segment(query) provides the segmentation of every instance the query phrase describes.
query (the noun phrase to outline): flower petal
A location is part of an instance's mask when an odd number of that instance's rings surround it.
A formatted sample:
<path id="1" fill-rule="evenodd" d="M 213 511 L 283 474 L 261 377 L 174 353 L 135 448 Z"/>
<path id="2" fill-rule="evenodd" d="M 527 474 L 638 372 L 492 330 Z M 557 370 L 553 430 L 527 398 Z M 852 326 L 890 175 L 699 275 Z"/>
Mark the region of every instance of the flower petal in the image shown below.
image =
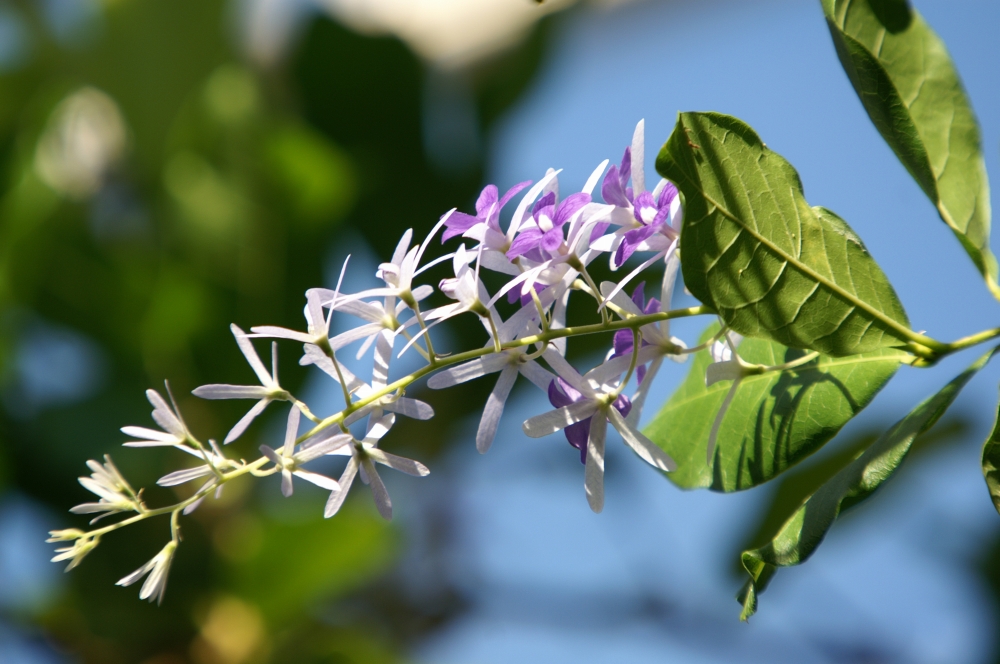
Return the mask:
<path id="1" fill-rule="evenodd" d="M 546 390 L 555 377 L 554 375 L 542 367 L 534 360 L 529 361 L 517 364 L 517 367 L 520 373 L 531 382 L 540 389 Z"/>
<path id="2" fill-rule="evenodd" d="M 170 473 L 157 480 L 158 486 L 168 487 L 175 486 L 213 473 L 211 469 L 208 465 L 203 465 L 197 467 L 179 470 Z"/>
<path id="3" fill-rule="evenodd" d="M 237 439 L 260 413 L 267 407 L 271 401 L 268 397 L 259 401 L 244 415 L 230 431 L 224 440 L 224 444 L 228 444 Z"/>
<path id="4" fill-rule="evenodd" d="M 251 386 L 220 384 L 210 384 L 195 388 L 191 393 L 200 398 L 209 400 L 228 399 L 260 399 L 268 396 L 269 391 L 266 387 L 260 386 Z"/>
<path id="5" fill-rule="evenodd" d="M 590 399 L 571 404 L 542 414 L 531 418 L 524 422 L 522 428 L 525 434 L 533 438 L 539 438 L 556 432 L 570 425 L 590 417 L 597 411 L 597 405 Z"/>
<path id="6" fill-rule="evenodd" d="M 510 364 L 510 357 L 505 353 L 495 353 L 451 367 L 432 376 L 427 382 L 427 386 L 432 389 L 442 389 L 463 383 L 500 370 Z"/>
<path id="7" fill-rule="evenodd" d="M 339 480 L 339 489 L 333 489 L 324 509 L 324 518 L 330 518 L 338 512 L 342 505 L 358 471 L 358 462 L 355 456 L 352 455 L 348 462 L 346 467 Z"/>
<path id="8" fill-rule="evenodd" d="M 476 442 L 477 450 L 481 453 L 486 453 L 494 441 L 500 418 L 503 412 L 504 406 L 514 384 L 518 373 L 518 365 L 508 364 L 501 372 L 484 408 L 483 414 L 477 431 Z"/>
<path id="9" fill-rule="evenodd" d="M 376 462 L 412 476 L 421 477 L 429 475 L 430 473 L 429 469 L 421 463 L 414 460 L 391 454 L 379 449 L 375 448 L 366 447 L 365 451 L 367 455 Z"/>
<path id="10" fill-rule="evenodd" d="M 392 507 L 391 500 L 372 460 L 365 457 L 361 462 L 364 471 L 367 476 L 369 483 L 378 512 L 386 520 L 392 520 Z"/>
<path id="11" fill-rule="evenodd" d="M 599 513 L 603 510 L 604 502 L 604 462 L 607 419 L 602 412 L 598 412 L 591 420 L 590 434 L 588 439 L 585 472 L 585 490 L 588 502 L 591 508 L 595 513 Z"/>
<path id="12" fill-rule="evenodd" d="M 292 473 L 298 477 L 320 487 L 331 491 L 340 489 L 340 484 L 335 480 L 324 475 L 303 470 L 297 470 Z"/>
<path id="13" fill-rule="evenodd" d="M 315 340 L 314 336 L 306 333 L 276 326 L 256 326 L 251 328 L 253 335 L 259 337 L 287 339 L 298 341 L 305 343 L 311 343 Z"/>
<path id="14" fill-rule="evenodd" d="M 428 404 L 419 400 L 405 397 L 401 397 L 395 401 L 384 405 L 384 409 L 413 419 L 422 420 L 428 420 L 434 417 L 434 409 Z"/>
<path id="15" fill-rule="evenodd" d="M 645 191 L 644 168 L 644 118 L 637 123 L 632 140 L 631 149 L 631 174 L 633 194 L 637 196 Z"/>
<path id="16" fill-rule="evenodd" d="M 273 382 L 270 374 L 260 359 L 252 343 L 244 331 L 235 324 L 231 324 L 231 330 L 241 351 L 260 381 L 263 386 L 271 386 Z"/>
<path id="17" fill-rule="evenodd" d="M 669 472 L 676 470 L 677 466 L 674 460 L 659 447 L 640 432 L 632 425 L 614 408 L 609 408 L 606 414 L 613 426 L 618 430 L 626 444 L 630 447 L 646 462 L 662 471 Z"/>

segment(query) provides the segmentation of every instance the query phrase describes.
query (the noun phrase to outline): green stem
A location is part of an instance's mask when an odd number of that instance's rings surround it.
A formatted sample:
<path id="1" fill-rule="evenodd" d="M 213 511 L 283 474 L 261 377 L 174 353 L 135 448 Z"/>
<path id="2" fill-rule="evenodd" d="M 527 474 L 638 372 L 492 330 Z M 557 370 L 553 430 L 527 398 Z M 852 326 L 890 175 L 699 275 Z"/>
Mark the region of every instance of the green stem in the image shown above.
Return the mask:
<path id="1" fill-rule="evenodd" d="M 709 306 L 699 306 L 632 317 L 625 320 L 555 329 L 501 344 L 500 351 L 538 344 L 544 344 L 558 338 L 626 329 L 632 329 L 639 339 L 638 329 L 643 326 L 663 320 L 716 313 Z M 424 376 L 445 366 L 466 361 L 497 352 L 494 345 L 484 347 L 445 357 L 437 357 L 434 365 L 428 365 L 359 400 L 348 403 L 342 411 L 320 421 L 312 430 L 298 437 L 297 444 L 330 426 L 341 423 L 350 414 L 398 390 L 402 390 Z M 262 456 L 254 461 L 218 476 L 218 481 L 198 491 L 187 499 L 170 506 L 146 510 L 130 518 L 87 532 L 88 537 L 97 538 L 126 526 L 160 515 L 171 514 L 171 531 L 177 533 L 177 519 L 184 509 L 225 483 L 243 475 L 263 476 L 272 474 L 275 470 L 266 471 L 260 470 L 270 462 L 267 457 Z M 630 375 L 638 357 L 634 353 Z"/>
<path id="2" fill-rule="evenodd" d="M 506 350 L 551 341 L 558 338 L 613 331 L 621 329 L 637 329 L 645 325 L 665 320 L 699 315 L 714 314 L 714 309 L 702 305 L 694 307 L 631 317 L 624 320 L 554 329 L 535 335 L 524 337 L 502 344 L 501 349 Z M 437 359 L 435 366 L 428 365 L 359 400 L 352 402 L 343 410 L 326 418 L 312 429 L 299 437 L 296 442 L 300 443 L 332 425 L 340 423 L 350 414 L 394 392 L 405 388 L 417 380 L 439 368 L 473 359 L 497 352 L 492 345 Z"/>
<path id="3" fill-rule="evenodd" d="M 994 328 L 961 338 L 947 345 L 949 353 L 965 349 L 995 338 L 1000 337 L 1000 328 Z"/>

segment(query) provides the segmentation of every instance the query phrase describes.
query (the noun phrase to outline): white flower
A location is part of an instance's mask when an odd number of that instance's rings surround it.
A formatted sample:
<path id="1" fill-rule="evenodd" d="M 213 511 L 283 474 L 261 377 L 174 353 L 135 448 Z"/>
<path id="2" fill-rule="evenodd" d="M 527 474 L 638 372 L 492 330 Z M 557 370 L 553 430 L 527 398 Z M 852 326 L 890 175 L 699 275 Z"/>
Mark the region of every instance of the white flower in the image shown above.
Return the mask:
<path id="1" fill-rule="evenodd" d="M 299 452 L 295 453 L 295 443 L 300 420 L 300 411 L 296 408 L 292 408 L 288 418 L 284 443 L 280 455 L 267 445 L 260 445 L 261 452 L 281 469 L 282 477 L 281 489 L 284 496 L 289 498 L 293 493 L 293 475 L 328 490 L 337 490 L 341 487 L 337 481 L 320 474 L 302 470 L 300 466 L 331 452 L 353 440 L 350 434 L 338 434 L 323 436 L 311 441 L 307 441 L 300 446 Z"/>
<path id="2" fill-rule="evenodd" d="M 664 356 L 680 364 L 687 360 L 687 354 L 677 352 L 687 348 L 686 344 L 678 338 L 670 335 L 670 320 L 665 320 L 641 326 L 642 350 L 640 357 L 645 358 L 649 357 L 649 346 L 657 349 L 648 370 L 641 373 L 638 389 L 633 398 L 633 407 L 628 416 L 629 423 L 637 425 L 651 384 L 661 366 Z M 628 298 L 613 282 L 602 282 L 601 292 L 605 299 L 627 314 L 633 316 L 646 315 L 653 312 L 648 309 L 643 311 L 632 298 Z M 673 254 L 666 262 L 658 311 L 669 311 L 679 262 Z M 646 360 L 644 359 L 638 363 L 642 366 Z"/>
<path id="3" fill-rule="evenodd" d="M 443 216 L 420 245 L 409 247 L 413 234 L 412 229 L 408 229 L 401 238 L 390 261 L 379 265 L 376 276 L 385 282 L 385 287 L 370 289 L 345 297 L 345 302 L 370 297 L 386 297 L 384 308 L 388 311 L 395 308 L 395 298 L 400 298 L 409 308 L 415 308 L 417 300 L 415 291 L 412 287 L 414 277 L 436 264 L 450 257 L 449 255 L 443 256 L 418 269 L 421 260 L 432 238 L 446 222 L 454 210 Z M 340 309 L 340 304 L 335 308 Z"/>
<path id="4" fill-rule="evenodd" d="M 480 291 L 484 289 L 479 278 L 479 264 L 477 259 L 481 254 L 481 249 L 479 253 L 467 251 L 463 243 L 453 256 L 453 267 L 454 277 L 441 280 L 439 287 L 440 291 L 451 299 L 456 300 L 459 310 L 480 313 L 486 313 L 480 297 Z M 476 260 L 476 267 L 474 270 L 469 264 Z"/>
<path id="5" fill-rule="evenodd" d="M 140 591 L 140 599 L 147 599 L 161 604 L 165 591 L 170 566 L 177 547 L 177 542 L 173 540 L 166 544 L 160 552 L 144 565 L 132 573 L 118 581 L 115 585 L 124 586 L 130 586 L 148 573 L 149 574 Z"/>
<path id="6" fill-rule="evenodd" d="M 429 379 L 428 386 L 432 389 L 441 389 L 460 384 L 491 373 L 501 372 L 485 406 L 476 437 L 477 450 L 481 453 L 486 453 L 493 443 L 505 403 L 511 391 L 518 373 L 524 376 L 545 392 L 554 378 L 552 374 L 543 368 L 533 359 L 526 359 L 530 349 L 525 346 L 506 350 L 456 365 L 436 374 Z M 536 331 L 538 327 L 527 327 L 537 316 L 535 305 L 531 303 L 524 306 L 498 329 L 500 344 L 511 341 L 523 331 L 528 334 Z"/>
<path id="7" fill-rule="evenodd" d="M 212 476 L 209 480 L 198 489 L 195 493 L 202 493 L 219 481 L 216 472 L 242 467 L 242 463 L 226 458 L 222 451 L 214 440 L 209 439 L 211 451 L 203 449 L 196 449 L 186 446 L 178 446 L 179 449 L 208 462 L 201 465 L 172 472 L 157 480 L 158 485 L 166 487 L 176 486 L 201 477 Z M 195 511 L 202 503 L 207 495 L 206 494 L 184 508 L 183 514 L 187 515 Z M 218 499 L 221 495 L 224 485 L 219 483 L 215 491 L 215 498 Z"/>
<path id="8" fill-rule="evenodd" d="M 152 418 L 164 431 L 159 431 L 143 427 L 133 426 L 122 427 L 121 431 L 127 435 L 141 440 L 125 442 L 125 447 L 181 446 L 190 439 L 190 434 L 174 403 L 173 411 L 156 390 L 148 389 L 146 393 L 147 398 L 153 407 Z M 168 394 L 172 397 L 167 386 Z"/>
<path id="9" fill-rule="evenodd" d="M 550 389 L 550 399 L 555 403 L 566 403 L 549 412 L 533 417 L 523 423 L 525 435 L 536 438 L 551 434 L 581 422 L 589 423 L 586 446 L 585 489 L 590 507 L 595 512 L 602 512 L 604 500 L 603 480 L 606 430 L 608 421 L 619 431 L 625 443 L 645 461 L 662 471 L 673 471 L 677 467 L 672 458 L 629 423 L 621 411 L 630 411 L 631 403 L 622 395 L 617 395 L 607 382 L 621 375 L 616 366 L 608 366 L 625 358 L 618 358 L 599 366 L 582 376 L 559 354 L 550 351 L 545 353 L 544 358 L 564 382 L 561 390 Z"/>
<path id="10" fill-rule="evenodd" d="M 100 539 L 78 529 L 65 529 L 67 530 L 50 531 L 50 538 L 45 542 L 51 542 L 73 541 L 71 546 L 55 549 L 56 554 L 50 562 L 59 562 L 65 560 L 70 560 L 64 571 L 69 571 L 78 566 L 87 555 L 96 548 L 99 543 Z"/>
<path id="11" fill-rule="evenodd" d="M 220 384 L 211 384 L 198 387 L 192 393 L 200 398 L 213 400 L 224 399 L 258 399 L 257 403 L 245 414 L 229 432 L 223 442 L 228 444 L 237 439 L 260 413 L 274 400 L 290 400 L 290 394 L 279 385 L 278 376 L 277 343 L 272 343 L 272 370 L 270 374 L 261 361 L 248 336 L 237 326 L 233 323 L 231 330 L 243 354 L 260 381 L 261 386 L 251 386 Z"/>
<path id="12" fill-rule="evenodd" d="M 104 465 L 94 460 L 88 460 L 87 465 L 92 471 L 91 477 L 79 477 L 80 485 L 100 497 L 99 503 L 84 503 L 71 508 L 71 512 L 75 514 L 83 514 L 102 513 L 91 521 L 92 523 L 106 516 L 120 512 L 131 511 L 141 512 L 145 508 L 136 493 L 114 465 L 109 455 L 105 455 L 105 461 Z"/>
<path id="13" fill-rule="evenodd" d="M 388 330 L 395 335 L 418 323 L 418 319 L 414 316 L 402 322 L 398 319 L 409 306 L 404 302 L 396 302 L 396 295 L 385 295 L 383 302 L 358 300 L 356 295 L 345 295 L 337 290 L 313 289 L 318 293 L 323 306 L 358 317 L 368 322 L 344 332 L 330 339 L 331 350 L 336 351 L 360 339 L 364 341 L 357 353 L 357 359 L 361 358 L 382 331 Z M 412 290 L 413 301 L 419 302 L 425 299 L 433 293 L 433 288 L 428 285 L 422 285 Z"/>
<path id="14" fill-rule="evenodd" d="M 314 364 L 339 383 L 342 374 L 349 393 L 361 399 L 366 399 L 375 393 L 375 389 L 357 377 L 341 364 L 339 376 L 333 361 L 314 345 L 306 344 L 304 348 L 304 355 L 300 361 L 302 365 Z M 425 402 L 395 394 L 389 394 L 354 412 L 343 424 L 348 425 L 368 414 L 375 408 L 380 408 L 416 419 L 425 420 L 432 418 L 434 414 L 433 408 Z M 389 364 L 385 361 L 386 370 Z"/>
<path id="15" fill-rule="evenodd" d="M 329 347 L 329 328 L 330 322 L 329 317 L 324 315 L 320 295 L 314 288 L 306 292 L 307 303 L 304 312 L 307 324 L 307 333 L 276 326 L 255 326 L 250 329 L 254 336 L 272 338 L 288 339 L 316 345 L 325 348 Z"/>
<path id="16" fill-rule="evenodd" d="M 748 374 L 747 369 L 753 368 L 741 359 L 735 350 L 744 337 L 736 332 L 726 332 L 723 338 L 714 342 L 710 350 L 713 361 L 706 369 L 706 386 L 710 386 L 717 382 L 724 380 L 732 380 L 733 382 L 722 403 L 711 428 L 708 443 L 706 449 L 706 462 L 710 465 L 715 451 L 718 433 L 725 415 L 735 396 L 737 390 L 743 377 Z"/>
<path id="17" fill-rule="evenodd" d="M 331 452 L 337 455 L 351 455 L 339 482 L 340 488 L 332 491 L 325 508 L 324 514 L 326 518 L 332 517 L 340 509 L 356 475 L 360 473 L 363 482 L 371 487 L 376 506 L 381 516 L 388 521 L 392 519 L 392 507 L 390 497 L 375 467 L 377 463 L 411 475 L 421 477 L 429 474 L 429 469 L 419 462 L 385 452 L 377 448 L 377 444 L 395 422 L 395 416 L 390 413 L 371 425 L 365 438 L 360 441 L 356 440 Z"/>

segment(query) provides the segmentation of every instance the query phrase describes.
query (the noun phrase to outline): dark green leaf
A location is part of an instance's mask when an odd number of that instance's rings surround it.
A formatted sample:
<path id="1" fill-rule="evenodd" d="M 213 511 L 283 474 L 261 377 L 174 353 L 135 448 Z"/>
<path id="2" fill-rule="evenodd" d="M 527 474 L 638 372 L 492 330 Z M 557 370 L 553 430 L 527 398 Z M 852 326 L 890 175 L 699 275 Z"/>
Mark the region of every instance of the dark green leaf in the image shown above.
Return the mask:
<path id="1" fill-rule="evenodd" d="M 950 227 L 985 278 L 993 294 L 1000 299 L 1000 288 L 997 284 L 997 261 L 989 249 L 990 199 L 979 128 L 957 72 L 942 41 L 904 0 L 821 0 L 839 58 L 874 125 L 937 208 L 942 219 Z"/>
<path id="2" fill-rule="evenodd" d="M 793 370 L 748 376 L 742 379 L 721 425 L 711 465 L 706 461 L 706 447 L 712 426 L 732 383 L 723 381 L 706 388 L 705 372 L 712 359 L 707 350 L 696 352 L 690 374 L 648 427 L 647 435 L 673 457 L 679 467 L 668 477 L 682 488 L 708 488 L 725 492 L 747 489 L 767 481 L 814 452 L 833 437 L 849 420 L 865 407 L 896 371 L 900 362 L 911 357 L 899 351 L 886 349 L 868 354 L 842 358 L 824 356 Z M 740 355 L 748 362 L 769 365 L 784 363 L 805 355 L 802 351 L 789 349 L 772 341 L 745 339 L 739 348 Z M 714 325 L 703 336 L 703 342 L 719 329 Z"/>
<path id="3" fill-rule="evenodd" d="M 744 548 L 756 548 L 768 542 L 771 538 L 802 504 L 813 493 L 875 442 L 881 433 L 889 427 L 889 422 L 878 423 L 877 430 L 871 429 L 837 441 L 835 449 L 823 454 L 824 458 L 786 472 L 778 480 L 767 510 L 760 515 L 760 522 L 748 529 L 748 536 Z M 948 420 L 939 422 L 934 429 L 918 437 L 911 446 L 910 456 L 959 443 L 965 439 L 971 428 L 971 420 L 961 416 L 949 416 Z"/>
<path id="4" fill-rule="evenodd" d="M 858 238 L 842 219 L 824 208 L 809 208 L 798 175 L 786 160 L 769 150 L 749 126 L 734 117 L 713 113 L 682 113 L 672 134 L 658 156 L 657 170 L 679 187 L 685 202 L 681 247 L 684 282 L 696 298 L 713 307 L 734 330 L 750 337 L 768 338 L 793 348 L 809 348 L 838 357 L 905 345 L 912 336 L 906 315 L 888 280 Z"/>
<path id="5" fill-rule="evenodd" d="M 763 547 L 742 552 L 742 564 L 751 577 L 737 597 L 744 607 L 740 618 L 746 621 L 756 610 L 758 593 L 762 592 L 778 567 L 801 564 L 813 553 L 840 512 L 865 499 L 890 478 L 907 455 L 915 438 L 930 428 L 950 406 L 962 388 L 992 357 L 995 350 L 983 356 L 935 395 L 923 402 L 885 433 L 866 450 L 807 498 L 770 541 Z"/>

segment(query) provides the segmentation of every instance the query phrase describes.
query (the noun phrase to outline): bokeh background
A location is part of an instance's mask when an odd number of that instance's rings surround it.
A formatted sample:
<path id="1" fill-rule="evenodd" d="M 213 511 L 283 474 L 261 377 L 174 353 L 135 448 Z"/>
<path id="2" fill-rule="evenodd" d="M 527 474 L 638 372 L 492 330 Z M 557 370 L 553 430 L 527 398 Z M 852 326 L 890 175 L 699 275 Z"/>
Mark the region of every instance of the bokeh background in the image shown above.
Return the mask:
<path id="1" fill-rule="evenodd" d="M 304 490 L 284 501 L 273 481 L 235 483 L 184 521 L 184 539 L 161 607 L 113 583 L 151 557 L 168 537 L 166 524 L 154 521 L 111 536 L 70 575 L 48 561 L 47 529 L 84 525 L 65 510 L 88 498 L 76 481 L 87 460 L 108 452 L 153 504 L 177 498 L 154 480 L 184 462 L 172 451 L 120 449 L 119 426 L 150 423 L 143 391 L 169 380 L 191 427 L 219 438 L 243 412 L 240 403 L 200 402 L 189 391 L 204 382 L 246 382 L 251 375 L 227 330 L 228 323 L 301 326 L 304 289 L 334 283 L 344 255 L 353 254 L 349 288 L 363 288 L 406 227 L 423 234 L 451 206 L 469 210 L 485 182 L 506 186 L 563 167 L 563 187 L 578 187 L 602 159 L 618 160 L 637 120 L 646 118 L 649 163 L 680 110 L 716 110 L 740 116 L 800 170 L 809 202 L 833 208 L 853 225 L 894 283 L 916 327 L 945 340 L 997 325 L 998 309 L 953 237 L 870 124 L 839 66 L 817 2 L 705 0 L 571 2 L 502 0 L 4 0 L 0 2 L 0 663 L 194 664 L 389 662 L 992 662 L 1000 659 L 1000 526 L 981 477 L 977 455 L 996 413 L 997 366 L 983 371 L 882 493 L 841 520 L 808 564 L 778 573 L 750 625 L 738 624 L 739 551 L 769 535 L 812 486 L 972 360 L 972 350 L 928 370 L 903 369 L 870 407 L 814 458 L 772 484 L 734 496 L 680 492 L 618 445 L 609 445 L 607 510 L 597 517 L 587 509 L 577 455 L 560 436 L 534 442 L 520 434 L 520 421 L 539 411 L 537 393 L 514 392 L 493 450 L 480 459 L 471 442 L 489 385 L 418 395 L 435 405 L 436 420 L 397 426 L 386 446 L 430 465 L 428 478 L 387 477 L 397 518 L 382 523 L 365 493 L 356 490 L 336 519 L 322 520 L 323 494 Z M 914 3 L 947 42 L 983 125 L 988 170 L 1000 174 L 1000 88 L 997 81 L 999 5 L 991 0 L 921 0 Z M 284 348 L 282 380 L 325 413 L 336 408 L 336 392 L 295 364 L 295 348 Z M 281 436 L 283 413 L 275 409 L 233 445 L 245 455 Z M 478 325 L 455 324 L 435 342 L 455 349 L 482 343 Z M 678 365 L 660 374 L 647 416 L 669 395 L 687 369 Z M 571 357 L 585 363 L 601 355 L 600 339 L 571 345 Z M 675 333 L 693 340 L 704 322 L 684 321 Z"/>

